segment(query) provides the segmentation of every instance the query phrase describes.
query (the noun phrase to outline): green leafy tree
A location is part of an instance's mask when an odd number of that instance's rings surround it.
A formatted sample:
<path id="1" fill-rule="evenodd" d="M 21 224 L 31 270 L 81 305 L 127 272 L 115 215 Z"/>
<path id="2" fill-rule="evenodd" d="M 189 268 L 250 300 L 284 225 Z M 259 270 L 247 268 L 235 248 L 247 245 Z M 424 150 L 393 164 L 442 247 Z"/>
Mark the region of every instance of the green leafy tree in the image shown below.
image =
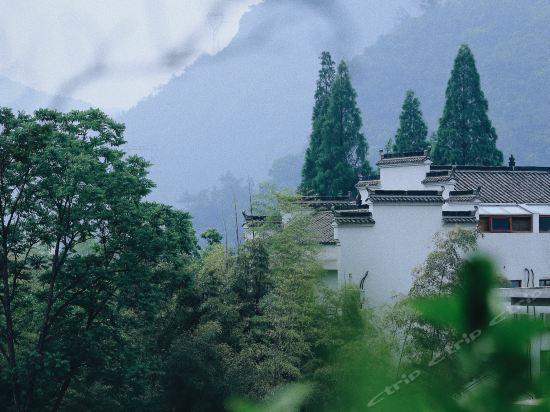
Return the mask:
<path id="1" fill-rule="evenodd" d="M 371 173 L 371 169 L 367 159 L 368 145 L 361 130 L 362 126 L 361 114 L 356 102 L 356 93 L 352 85 L 347 65 L 343 61 L 339 64 L 336 76 L 331 89 L 327 112 L 322 126 L 320 146 L 316 163 L 318 168 L 309 190 L 319 195 L 332 196 L 353 191 L 354 187 L 360 174 L 367 175 Z"/>
<path id="2" fill-rule="evenodd" d="M 400 126 L 396 134 L 392 150 L 399 153 L 425 150 L 428 144 L 427 139 L 428 130 L 426 124 L 423 119 L 420 107 L 420 102 L 412 90 L 407 91 L 400 116 Z"/>
<path id="3" fill-rule="evenodd" d="M 164 362 L 164 372 L 161 380 L 167 410 L 221 410 L 227 397 L 262 399 L 268 396 L 279 386 L 299 380 L 305 374 L 306 366 L 314 356 L 313 346 L 318 338 L 318 322 L 316 316 L 319 312 L 320 303 L 316 286 L 321 271 L 317 259 L 318 243 L 308 228 L 312 221 L 307 213 L 299 213 L 283 226 L 277 225 L 270 226 L 269 235 L 257 237 L 242 244 L 235 254 L 227 253 L 221 245 L 215 244 L 205 250 L 198 263 L 193 296 L 182 290 L 182 298 L 172 312 L 171 319 L 166 323 L 162 346 L 168 355 Z"/>
<path id="4" fill-rule="evenodd" d="M 331 57 L 330 53 L 325 51 L 320 55 L 321 66 L 317 82 L 317 86 L 314 97 L 315 100 L 313 109 L 312 120 L 312 130 L 309 145 L 306 151 L 304 163 L 302 169 L 302 178 L 301 187 L 302 191 L 307 192 L 313 190 L 313 182 L 318 173 L 318 161 L 321 144 L 323 124 L 327 114 L 331 90 L 336 74 L 336 69 L 335 64 Z"/>
<path id="5" fill-rule="evenodd" d="M 539 339 L 548 331 L 542 321 L 527 315 L 518 315 L 525 310 L 497 308 L 494 299 L 494 288 L 499 285 L 493 264 L 484 257 L 474 256 L 463 261 L 456 275 L 456 286 L 452 293 L 415 298 L 408 304 L 428 326 L 448 329 L 458 338 L 433 357 L 430 362 L 396 373 L 391 361 L 393 357 L 386 349 L 373 348 L 373 337 L 362 341 L 346 336 L 340 354 L 334 357 L 332 368 L 337 378 L 323 386 L 322 398 L 328 399 L 328 403 L 320 403 L 319 397 L 310 389 L 327 376 L 318 376 L 303 386 L 290 385 L 267 402 L 255 404 L 248 402 L 233 402 L 230 406 L 232 412 L 299 410 L 331 411 L 336 410 L 417 411 L 515 411 L 527 409 L 546 411 L 550 406 L 548 399 L 548 377 L 531 373 L 530 342 L 535 338 Z"/>
<path id="6" fill-rule="evenodd" d="M 8 109 L 0 109 L 0 210 L 2 222 L 0 234 L 1 317 L 0 324 L 0 378 L 2 387 L 9 387 L 10 408 L 18 411 L 57 410 L 73 402 L 85 404 L 90 397 L 114 387 L 127 388 L 118 397 L 106 399 L 120 406 L 139 385 L 124 386 L 140 375 L 131 360 L 131 352 L 124 349 L 130 335 L 136 334 L 152 320 L 169 293 L 181 279 L 178 275 L 185 259 L 196 252 L 196 242 L 189 215 L 166 206 L 143 202 L 153 185 L 147 178 L 148 163 L 138 157 L 127 157 L 119 148 L 123 143 L 124 126 L 115 122 L 99 110 L 77 111 L 64 114 L 51 110 L 38 110 L 34 115 L 14 114 Z"/>
<path id="7" fill-rule="evenodd" d="M 209 228 L 201 234 L 201 238 L 205 239 L 210 247 L 212 245 L 215 244 L 220 244 L 223 238 L 223 236 L 219 231 L 214 228 Z"/>
<path id="8" fill-rule="evenodd" d="M 502 164 L 503 158 L 502 152 L 496 148 L 497 135 L 488 116 L 488 104 L 480 85 L 480 78 L 476 68 L 474 57 L 468 45 L 462 45 L 457 54 L 446 91 L 446 101 L 443 115 L 440 120 L 432 156 L 434 163 L 439 164 L 486 165 L 490 166 Z"/>
<path id="9" fill-rule="evenodd" d="M 415 311 L 410 310 L 410 302 L 416 299 L 451 295 L 459 285 L 459 272 L 467 256 L 478 249 L 478 230 L 470 230 L 457 227 L 444 234 L 439 232 L 434 239 L 434 250 L 429 254 L 424 263 L 416 268 L 413 273 L 413 284 L 407 297 L 396 303 L 388 313 L 387 320 L 395 336 L 401 336 L 401 340 L 396 341 L 396 349 L 399 354 L 398 370 L 406 369 L 406 364 L 419 365 L 427 364 L 435 354 L 441 351 L 456 338 L 453 330 L 436 326 L 427 321 Z M 440 379 L 450 379 L 453 371 L 439 368 Z"/>

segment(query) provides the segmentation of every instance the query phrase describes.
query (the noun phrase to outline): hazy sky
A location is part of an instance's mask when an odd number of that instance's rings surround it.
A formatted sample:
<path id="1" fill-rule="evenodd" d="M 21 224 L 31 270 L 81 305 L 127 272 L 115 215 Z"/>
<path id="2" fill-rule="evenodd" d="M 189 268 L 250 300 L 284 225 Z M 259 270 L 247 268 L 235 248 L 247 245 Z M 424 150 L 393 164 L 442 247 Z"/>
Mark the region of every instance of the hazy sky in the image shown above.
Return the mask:
<path id="1" fill-rule="evenodd" d="M 240 18 L 253 5 L 262 0 L 0 0 L 0 75 L 36 89 L 53 94 L 61 93 L 105 108 L 124 109 L 131 106 L 179 73 L 202 53 L 214 53 L 228 44 L 237 32 Z"/>

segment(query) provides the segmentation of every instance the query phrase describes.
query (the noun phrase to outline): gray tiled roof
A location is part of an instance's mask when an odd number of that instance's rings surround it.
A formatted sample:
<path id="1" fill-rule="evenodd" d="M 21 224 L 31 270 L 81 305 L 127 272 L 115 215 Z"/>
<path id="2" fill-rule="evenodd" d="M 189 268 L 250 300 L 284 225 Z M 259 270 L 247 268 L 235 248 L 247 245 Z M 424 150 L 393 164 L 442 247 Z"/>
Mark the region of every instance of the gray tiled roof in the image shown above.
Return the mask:
<path id="1" fill-rule="evenodd" d="M 450 181 L 452 177 L 449 170 L 445 170 L 443 171 L 432 171 L 427 174 L 425 179 L 421 182 L 424 184 L 437 183 L 444 183 Z"/>
<path id="2" fill-rule="evenodd" d="M 380 179 L 372 179 L 370 180 L 360 180 L 356 185 L 357 188 L 366 187 L 372 187 L 379 186 L 380 184 Z"/>
<path id="3" fill-rule="evenodd" d="M 347 196 L 323 197 L 319 197 L 314 196 L 310 197 L 304 197 L 296 202 L 303 206 L 308 207 L 319 210 L 346 209 L 352 207 L 356 203 L 354 199 Z"/>
<path id="4" fill-rule="evenodd" d="M 349 224 L 374 224 L 375 222 L 373 218 L 371 213 L 368 208 L 357 208 L 355 209 L 347 210 L 343 210 L 334 212 L 334 219 L 336 223 L 340 225 Z"/>
<path id="5" fill-rule="evenodd" d="M 444 223 L 451 224 L 476 224 L 477 222 L 474 209 L 470 211 L 442 211 L 442 219 Z"/>
<path id="6" fill-rule="evenodd" d="M 451 224 L 476 224 L 477 222 L 476 218 L 474 217 L 443 217 L 443 219 L 444 223 Z"/>
<path id="7" fill-rule="evenodd" d="M 378 166 L 385 165 L 405 164 L 416 163 L 422 163 L 429 159 L 427 155 L 421 154 L 422 155 L 408 156 L 405 155 L 401 157 L 387 157 L 389 158 L 384 157 L 376 163 Z"/>
<path id="8" fill-rule="evenodd" d="M 429 159 L 428 154 L 428 150 L 424 151 L 411 152 L 393 153 L 381 153 L 381 159 L 377 163 L 378 166 L 388 165 L 405 164 L 418 163 L 422 163 Z"/>
<path id="9" fill-rule="evenodd" d="M 373 190 L 369 195 L 369 199 L 376 203 L 443 203 L 442 192 L 429 190 L 426 191 L 412 190 L 407 191 L 403 190 Z"/>
<path id="10" fill-rule="evenodd" d="M 455 190 L 471 190 L 481 186 L 480 199 L 483 203 L 550 203 L 550 171 L 494 170 L 464 170 L 456 169 L 454 176 L 457 182 L 455 186 Z"/>
<path id="11" fill-rule="evenodd" d="M 465 190 L 463 191 L 450 191 L 448 201 L 451 202 L 472 202 L 478 198 L 478 194 L 477 191 L 473 190 Z"/>
<path id="12" fill-rule="evenodd" d="M 245 222 L 242 226 L 246 225 L 249 227 L 260 226 L 264 224 L 279 225 L 282 223 L 281 219 L 270 216 L 262 215 L 247 214 L 246 211 L 241 211 L 244 218 Z"/>
<path id="13" fill-rule="evenodd" d="M 312 230 L 315 234 L 321 244 L 335 244 L 334 235 L 334 230 L 332 226 L 334 219 L 333 212 L 329 211 L 317 211 L 312 216 Z"/>

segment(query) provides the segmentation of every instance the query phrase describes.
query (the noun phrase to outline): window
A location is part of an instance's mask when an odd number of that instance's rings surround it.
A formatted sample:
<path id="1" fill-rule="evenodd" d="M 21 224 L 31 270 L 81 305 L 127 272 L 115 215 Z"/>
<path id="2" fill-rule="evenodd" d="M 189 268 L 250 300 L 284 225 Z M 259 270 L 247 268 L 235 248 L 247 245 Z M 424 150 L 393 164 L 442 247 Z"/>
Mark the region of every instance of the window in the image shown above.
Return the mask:
<path id="1" fill-rule="evenodd" d="M 531 232 L 532 230 L 532 217 L 530 216 L 513 216 L 512 219 L 512 231 L 515 232 Z"/>
<path id="2" fill-rule="evenodd" d="M 491 222 L 491 231 L 494 232 L 509 232 L 510 230 L 510 218 L 508 217 L 492 217 Z"/>
<path id="3" fill-rule="evenodd" d="M 490 232 L 490 217 L 486 216 L 480 216 L 479 220 L 479 224 L 478 227 L 481 232 Z"/>
<path id="4" fill-rule="evenodd" d="M 540 216 L 539 219 L 539 232 L 550 232 L 550 216 Z"/>
<path id="5" fill-rule="evenodd" d="M 550 279 L 540 279 L 539 282 L 539 287 L 550 287 Z"/>
<path id="6" fill-rule="evenodd" d="M 509 280 L 508 287 L 509 288 L 521 288 L 521 285 L 522 281 L 520 280 Z"/>
<path id="7" fill-rule="evenodd" d="M 532 232 L 532 216 L 480 216 L 478 228 L 483 232 L 501 233 L 522 232 Z"/>

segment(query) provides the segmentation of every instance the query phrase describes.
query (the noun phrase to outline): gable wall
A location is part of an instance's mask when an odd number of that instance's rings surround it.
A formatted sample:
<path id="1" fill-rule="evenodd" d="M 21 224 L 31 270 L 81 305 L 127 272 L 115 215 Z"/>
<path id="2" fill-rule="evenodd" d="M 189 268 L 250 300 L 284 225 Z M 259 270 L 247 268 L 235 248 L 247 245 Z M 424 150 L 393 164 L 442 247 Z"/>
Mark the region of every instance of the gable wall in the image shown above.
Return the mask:
<path id="1" fill-rule="evenodd" d="M 429 169 L 429 164 L 419 164 L 417 165 L 407 165 L 387 167 L 389 166 L 380 167 L 380 179 L 383 190 L 425 190 L 425 186 L 421 183 Z"/>

